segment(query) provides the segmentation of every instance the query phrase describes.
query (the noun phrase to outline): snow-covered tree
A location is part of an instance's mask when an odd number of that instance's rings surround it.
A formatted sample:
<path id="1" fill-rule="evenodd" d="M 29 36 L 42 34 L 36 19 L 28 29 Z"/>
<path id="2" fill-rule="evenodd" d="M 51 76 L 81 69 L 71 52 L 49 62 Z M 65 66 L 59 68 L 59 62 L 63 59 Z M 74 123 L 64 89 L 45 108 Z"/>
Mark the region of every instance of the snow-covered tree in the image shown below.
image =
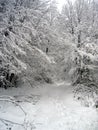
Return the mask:
<path id="1" fill-rule="evenodd" d="M 97 21 L 98 17 L 97 12 L 98 12 L 96 7 L 97 5 L 97 3 L 93 0 L 94 1 L 84 0 L 77 0 L 73 3 L 69 0 L 68 0 L 66 6 L 65 4 L 62 10 L 61 19 L 62 19 L 61 22 L 64 29 L 63 31 L 67 32 L 72 35 L 72 36 L 76 43 L 80 44 L 84 42 L 89 38 L 87 37 L 92 38 L 93 34 L 94 36 L 96 31 L 97 33 Z"/>

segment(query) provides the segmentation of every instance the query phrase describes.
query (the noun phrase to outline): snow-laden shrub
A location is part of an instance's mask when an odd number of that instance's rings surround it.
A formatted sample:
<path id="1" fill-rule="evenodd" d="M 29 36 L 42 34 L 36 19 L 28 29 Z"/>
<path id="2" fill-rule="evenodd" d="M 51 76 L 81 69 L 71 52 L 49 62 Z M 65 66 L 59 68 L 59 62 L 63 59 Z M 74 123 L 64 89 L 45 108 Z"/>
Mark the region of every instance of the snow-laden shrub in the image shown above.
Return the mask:
<path id="1" fill-rule="evenodd" d="M 7 89 L 9 87 L 17 87 L 18 77 L 19 76 L 15 73 L 10 71 L 8 65 L 6 66 L 2 67 L 4 66 L 0 66 L 0 87 Z"/>
<path id="2" fill-rule="evenodd" d="M 43 72 L 40 73 L 36 76 L 34 77 L 35 81 L 38 81 L 43 83 L 44 82 L 49 83 L 49 84 L 53 83 L 52 78 L 47 75 L 47 73 Z"/>
<path id="3" fill-rule="evenodd" d="M 87 106 L 91 106 L 89 105 L 94 104 L 94 100 L 93 103 L 90 103 L 89 97 L 90 99 L 91 97 L 93 101 L 94 97 L 93 93 L 96 93 L 97 96 L 98 92 L 98 83 L 95 77 L 95 73 L 98 77 L 97 70 L 97 65 L 98 61 L 97 63 L 98 49 L 98 45 L 97 45 L 94 43 L 86 43 L 82 45 L 77 49 L 78 48 L 74 48 L 74 52 L 73 50 L 70 60 L 71 60 L 71 66 L 72 66 L 69 73 L 71 76 L 72 83 L 74 87 L 74 92 L 75 96 L 78 100 L 82 100 L 80 101 Z"/>
<path id="4" fill-rule="evenodd" d="M 91 46 L 91 47 L 89 46 L 88 48 L 88 44 L 84 43 L 86 44 L 80 47 L 82 48 L 79 49 L 75 49 L 75 50 L 73 54 L 74 55 L 72 61 L 73 66 L 71 70 L 72 72 L 72 79 L 73 85 L 80 84 L 84 84 L 88 86 L 90 86 L 90 84 L 94 84 L 95 86 L 96 82 L 94 78 L 94 70 L 93 72 L 94 68 L 94 65 L 96 61 L 96 56 L 98 55 L 94 54 L 97 50 L 94 51 L 95 48 Z"/>
<path id="5" fill-rule="evenodd" d="M 75 86 L 74 87 L 74 92 L 73 90 L 74 94 L 74 98 L 80 101 L 81 101 L 82 105 L 85 105 L 86 107 L 93 106 L 91 107 L 96 107 L 98 99 L 98 88 L 95 86 L 94 85 L 90 86 L 90 87 L 83 84 L 79 84 Z"/>

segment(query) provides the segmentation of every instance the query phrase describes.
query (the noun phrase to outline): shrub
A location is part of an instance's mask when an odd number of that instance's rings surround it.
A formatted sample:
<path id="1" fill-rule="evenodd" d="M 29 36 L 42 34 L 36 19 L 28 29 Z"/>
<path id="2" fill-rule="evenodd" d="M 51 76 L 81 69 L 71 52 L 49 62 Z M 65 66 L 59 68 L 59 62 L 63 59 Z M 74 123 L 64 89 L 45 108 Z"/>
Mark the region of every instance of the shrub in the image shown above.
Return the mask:
<path id="1" fill-rule="evenodd" d="M 9 68 L 5 67 L 0 67 L 0 87 L 7 89 L 9 87 L 17 87 L 18 78 L 17 74 L 13 73 L 10 72 Z"/>
<path id="2" fill-rule="evenodd" d="M 52 79 L 44 72 L 41 72 L 40 74 L 34 77 L 35 81 L 36 81 L 43 82 L 41 81 L 48 83 L 52 83 Z"/>

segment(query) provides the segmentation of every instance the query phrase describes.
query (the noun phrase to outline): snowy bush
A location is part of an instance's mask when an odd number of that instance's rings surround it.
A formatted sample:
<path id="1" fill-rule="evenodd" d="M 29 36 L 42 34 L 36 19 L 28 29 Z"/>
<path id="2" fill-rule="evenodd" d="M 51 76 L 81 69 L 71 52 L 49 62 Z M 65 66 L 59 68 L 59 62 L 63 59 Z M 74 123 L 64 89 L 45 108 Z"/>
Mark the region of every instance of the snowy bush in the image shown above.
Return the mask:
<path id="1" fill-rule="evenodd" d="M 95 73 L 97 77 L 98 76 L 97 73 L 97 66 L 96 68 L 97 62 L 97 58 L 96 58 L 98 55 L 98 46 L 94 43 L 85 43 L 78 48 L 80 49 L 74 48 L 74 52 L 72 53 L 71 64 L 71 69 L 69 73 L 71 76 L 72 83 L 74 87 L 74 90 L 75 96 L 78 100 L 82 100 L 82 101 L 85 105 L 85 101 L 87 106 L 90 106 L 91 102 L 90 104 L 89 98 L 88 101 L 86 101 L 86 97 L 92 98 L 93 101 L 94 97 L 93 93 L 96 93 L 97 96 L 98 92 L 98 82 L 95 77 Z M 93 102 L 94 104 L 94 101 Z"/>
<path id="2" fill-rule="evenodd" d="M 18 77 L 18 75 L 16 73 L 10 72 L 8 65 L 6 66 L 2 67 L 4 66 L 0 66 L 0 87 L 7 89 L 9 87 L 17 87 Z"/>

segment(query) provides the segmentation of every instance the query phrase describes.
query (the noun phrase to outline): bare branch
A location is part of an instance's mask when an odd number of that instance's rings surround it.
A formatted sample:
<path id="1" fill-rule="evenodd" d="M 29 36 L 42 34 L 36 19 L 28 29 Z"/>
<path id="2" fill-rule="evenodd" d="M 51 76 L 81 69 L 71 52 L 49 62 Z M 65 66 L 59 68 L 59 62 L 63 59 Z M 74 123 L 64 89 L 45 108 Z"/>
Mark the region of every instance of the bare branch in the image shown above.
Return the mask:
<path id="1" fill-rule="evenodd" d="M 24 110 L 19 104 L 12 100 L 6 99 L 0 99 L 0 101 L 3 101 L 10 102 L 18 106 L 23 112 L 26 117 L 27 114 Z"/>

